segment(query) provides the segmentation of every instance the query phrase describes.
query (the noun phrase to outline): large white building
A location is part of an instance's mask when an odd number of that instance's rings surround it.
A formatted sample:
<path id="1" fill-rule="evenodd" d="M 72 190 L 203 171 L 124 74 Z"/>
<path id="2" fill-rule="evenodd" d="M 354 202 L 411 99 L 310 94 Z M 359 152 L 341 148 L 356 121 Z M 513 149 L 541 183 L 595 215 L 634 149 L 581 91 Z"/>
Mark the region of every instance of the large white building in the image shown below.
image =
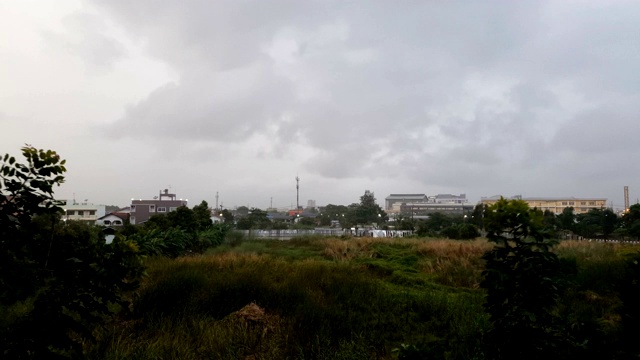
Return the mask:
<path id="1" fill-rule="evenodd" d="M 95 223 L 97 219 L 104 216 L 106 212 L 106 205 L 95 205 L 87 202 L 77 203 L 72 200 L 66 200 L 66 204 L 61 207 L 64 209 L 64 214 L 62 218 L 63 221 L 83 221 Z"/>
<path id="2" fill-rule="evenodd" d="M 470 213 L 473 209 L 474 205 L 469 205 L 465 194 L 456 195 L 450 194 L 439 194 L 431 196 L 424 194 L 392 194 L 385 198 L 385 211 L 394 214 L 405 214 L 413 216 L 420 215 L 426 215 L 437 212 L 453 214 L 461 214 Z"/>

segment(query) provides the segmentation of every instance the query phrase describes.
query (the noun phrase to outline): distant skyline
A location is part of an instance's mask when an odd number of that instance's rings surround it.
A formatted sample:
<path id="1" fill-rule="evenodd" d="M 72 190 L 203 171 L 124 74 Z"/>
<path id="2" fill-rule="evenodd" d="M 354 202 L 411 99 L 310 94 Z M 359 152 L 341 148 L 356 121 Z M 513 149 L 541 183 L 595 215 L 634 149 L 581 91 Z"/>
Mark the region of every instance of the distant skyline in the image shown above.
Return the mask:
<path id="1" fill-rule="evenodd" d="M 274 0 L 268 1 L 28 0 L 0 2 L 0 152 L 17 155 L 24 144 L 57 151 L 68 162 L 67 182 L 55 192 L 58 198 L 86 199 L 95 204 L 127 205 L 131 198 L 150 198 L 167 187 L 194 206 L 204 200 L 214 205 L 216 191 L 225 207 L 248 205 L 254 207 L 288 207 L 296 204 L 295 177 L 300 176 L 300 205 L 314 199 L 318 205 L 355 203 L 366 189 L 374 192 L 380 205 L 389 193 L 466 194 L 472 204 L 484 196 L 599 197 L 618 208 L 623 207 L 623 186 L 629 186 L 631 204 L 640 198 L 640 169 L 634 160 L 640 157 L 640 41 L 640 3 L 629 1 L 497 1 L 395 2 L 378 0 L 347 2 Z"/>

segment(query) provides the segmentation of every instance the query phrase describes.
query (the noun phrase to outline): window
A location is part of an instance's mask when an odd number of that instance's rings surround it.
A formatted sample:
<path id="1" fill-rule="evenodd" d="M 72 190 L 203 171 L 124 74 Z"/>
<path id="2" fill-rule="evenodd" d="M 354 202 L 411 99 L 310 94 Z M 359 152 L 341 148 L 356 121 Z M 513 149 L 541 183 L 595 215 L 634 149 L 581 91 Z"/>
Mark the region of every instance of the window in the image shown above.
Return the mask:
<path id="1" fill-rule="evenodd" d="M 67 215 L 75 215 L 75 210 L 68 210 L 67 213 Z"/>
<path id="2" fill-rule="evenodd" d="M 569 205 L 573 206 L 574 204 L 574 202 L 569 202 Z"/>
<path id="3" fill-rule="evenodd" d="M 580 205 L 584 205 L 582 206 L 586 205 L 586 202 L 582 201 Z"/>
<path id="4" fill-rule="evenodd" d="M 595 202 L 596 201 L 591 201 L 590 200 L 589 205 L 596 205 Z"/>
<path id="5" fill-rule="evenodd" d="M 567 205 L 567 202 L 562 202 L 562 205 L 565 206 Z"/>
<path id="6" fill-rule="evenodd" d="M 131 205 L 131 209 L 130 210 L 131 212 L 135 212 L 136 210 L 136 206 L 135 205 Z"/>
<path id="7" fill-rule="evenodd" d="M 110 225 L 111 224 L 110 220 L 104 220 L 103 223 L 105 225 Z"/>
<path id="8" fill-rule="evenodd" d="M 93 215 L 91 216 L 95 215 L 95 210 L 90 210 L 89 213 L 89 215 Z"/>
<path id="9" fill-rule="evenodd" d="M 155 209 L 155 205 L 149 205 L 149 212 L 153 212 L 157 211 Z"/>
<path id="10" fill-rule="evenodd" d="M 112 223 L 115 225 L 122 225 L 122 221 L 118 220 L 116 220 Z"/>
<path id="11" fill-rule="evenodd" d="M 157 212 L 162 213 L 166 212 L 166 207 L 158 207 L 157 210 Z"/>
<path id="12" fill-rule="evenodd" d="M 169 210 L 171 212 L 176 211 L 177 207 L 170 207 Z"/>

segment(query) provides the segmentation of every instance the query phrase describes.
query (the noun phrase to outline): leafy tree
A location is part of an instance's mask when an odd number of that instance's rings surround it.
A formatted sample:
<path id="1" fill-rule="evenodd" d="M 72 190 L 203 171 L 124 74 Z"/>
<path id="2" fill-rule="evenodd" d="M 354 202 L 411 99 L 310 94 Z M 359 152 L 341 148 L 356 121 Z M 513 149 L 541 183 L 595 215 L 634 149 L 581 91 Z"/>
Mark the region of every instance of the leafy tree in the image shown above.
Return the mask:
<path id="1" fill-rule="evenodd" d="M 484 226 L 483 221 L 485 212 L 488 207 L 488 205 L 479 203 L 475 206 L 473 212 L 472 212 L 470 217 L 469 222 L 479 228 L 483 228 Z"/>
<path id="2" fill-rule="evenodd" d="M 358 206 L 354 208 L 353 221 L 357 224 L 368 224 L 375 223 L 380 224 L 386 222 L 388 219 L 386 212 L 377 204 L 374 193 L 366 189 L 365 192 L 360 198 L 360 202 Z"/>
<path id="3" fill-rule="evenodd" d="M 563 209 L 562 213 L 557 216 L 558 224 L 559 222 L 559 227 L 563 230 L 574 232 L 576 223 L 576 216 L 574 212 L 574 207 L 567 207 Z"/>
<path id="4" fill-rule="evenodd" d="M 64 182 L 65 162 L 55 152 L 36 149 L 27 145 L 21 149 L 27 163 L 20 163 L 8 155 L 3 156 L 0 168 L 0 351 L 3 358 L 58 358 L 82 356 L 82 342 L 93 339 L 92 330 L 115 312 L 127 310 L 129 303 L 125 297 L 126 292 L 136 289 L 142 269 L 135 244 L 120 238 L 107 245 L 98 228 L 74 221 L 63 223 L 60 218 L 61 204 L 53 198 L 53 188 Z"/>
<path id="5" fill-rule="evenodd" d="M 234 222 L 234 217 L 232 213 L 227 209 L 225 209 L 221 211 L 221 216 L 223 217 L 225 225 L 226 224 L 233 224 Z"/>
<path id="6" fill-rule="evenodd" d="M 621 224 L 625 231 L 628 235 L 636 238 L 636 239 L 640 238 L 640 204 L 635 204 L 630 206 L 629 210 L 624 214 L 621 220 Z"/>
<path id="7" fill-rule="evenodd" d="M 413 219 L 409 217 L 400 214 L 395 217 L 395 228 L 398 230 L 415 230 L 416 226 L 416 221 Z"/>
<path id="8" fill-rule="evenodd" d="M 489 207 L 485 219 L 485 227 L 489 241 L 496 245 L 482 257 L 486 260 L 486 268 L 481 286 L 487 290 L 487 298 L 485 307 L 490 316 L 492 328 L 487 335 L 488 353 L 490 359 L 530 359 L 557 358 L 563 341 L 553 313 L 553 309 L 561 292 L 562 282 L 560 278 L 561 264 L 558 258 L 550 249 L 554 244 L 543 231 L 544 219 L 542 211 L 529 209 L 525 201 L 500 199 L 496 204 Z"/>
<path id="9" fill-rule="evenodd" d="M 248 207 L 244 206 L 241 206 L 237 208 L 235 212 L 236 212 L 237 215 L 241 217 L 242 216 L 246 216 L 249 214 L 250 210 Z"/>
<path id="10" fill-rule="evenodd" d="M 203 200 L 199 205 L 194 206 L 193 210 L 193 214 L 196 225 L 196 229 L 199 231 L 204 230 L 210 227 L 213 223 L 211 219 L 211 210 L 210 210 L 207 202 Z"/>
<path id="11" fill-rule="evenodd" d="M 466 223 L 460 224 L 455 224 L 448 227 L 444 229 L 440 232 L 441 235 L 451 239 L 462 240 L 469 240 L 474 239 L 480 236 L 480 233 L 475 225 Z"/>
<path id="12" fill-rule="evenodd" d="M 441 213 L 437 212 L 429 215 L 429 218 L 425 222 L 426 227 L 430 230 L 434 232 L 438 232 L 454 224 L 454 218 L 448 215 Z"/>
<path id="13" fill-rule="evenodd" d="M 556 215 L 551 211 L 547 209 L 543 213 L 543 230 L 553 238 L 557 238 L 557 231 L 560 227 L 558 219 Z"/>
<path id="14" fill-rule="evenodd" d="M 303 225 L 307 227 L 313 228 L 316 224 L 316 220 L 312 218 L 308 217 L 302 217 L 298 222 L 298 224 Z"/>
<path id="15" fill-rule="evenodd" d="M 180 206 L 175 209 L 177 210 L 169 212 L 165 215 L 169 223 L 172 228 L 178 228 L 183 230 L 190 234 L 194 234 L 199 229 L 198 225 L 199 225 L 193 210 L 188 208 L 187 206 Z"/>
<path id="16" fill-rule="evenodd" d="M 577 217 L 577 222 L 575 226 L 575 231 L 580 235 L 586 237 L 597 237 L 601 236 L 607 238 L 616 229 L 618 222 L 618 217 L 611 209 L 591 209 L 587 214 L 579 214 Z"/>
<path id="17" fill-rule="evenodd" d="M 247 215 L 239 219 L 236 224 L 237 229 L 245 230 L 254 229 L 267 229 L 271 228 L 271 222 L 268 217 L 266 211 L 256 208 L 252 208 Z"/>

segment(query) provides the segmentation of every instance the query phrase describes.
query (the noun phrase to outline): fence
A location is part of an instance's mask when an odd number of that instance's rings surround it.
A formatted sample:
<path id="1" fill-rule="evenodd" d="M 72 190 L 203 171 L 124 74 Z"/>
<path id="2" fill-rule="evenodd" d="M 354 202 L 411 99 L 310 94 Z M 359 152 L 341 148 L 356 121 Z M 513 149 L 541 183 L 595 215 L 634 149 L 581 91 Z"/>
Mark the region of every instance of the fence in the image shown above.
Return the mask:
<path id="1" fill-rule="evenodd" d="M 284 240 L 299 236 L 317 235 L 326 236 L 334 236 L 338 237 L 344 235 L 378 237 L 403 237 L 412 235 L 413 231 L 393 230 L 376 230 L 360 229 L 356 230 L 348 229 L 332 229 L 320 228 L 318 229 L 295 229 L 273 230 L 237 230 L 238 232 L 243 233 L 246 237 L 278 239 Z"/>

